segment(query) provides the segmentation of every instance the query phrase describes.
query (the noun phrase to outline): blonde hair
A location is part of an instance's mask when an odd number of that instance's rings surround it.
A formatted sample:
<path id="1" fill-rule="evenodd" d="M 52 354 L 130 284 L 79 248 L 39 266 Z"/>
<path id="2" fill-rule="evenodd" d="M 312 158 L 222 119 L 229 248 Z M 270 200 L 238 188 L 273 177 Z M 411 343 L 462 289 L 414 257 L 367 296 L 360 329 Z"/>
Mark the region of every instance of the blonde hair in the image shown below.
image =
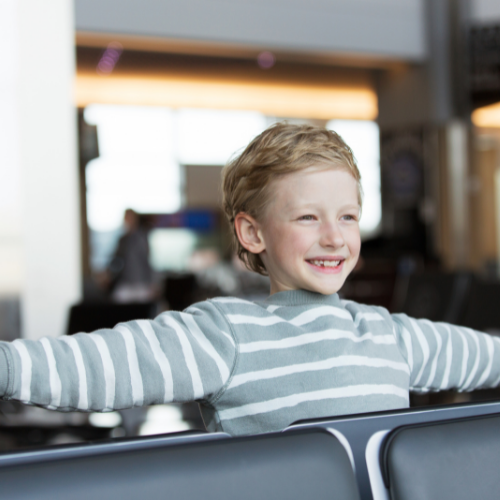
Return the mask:
<path id="1" fill-rule="evenodd" d="M 338 134 L 322 127 L 307 125 L 296 125 L 280 122 L 270 127 L 253 139 L 243 152 L 229 162 L 224 168 L 222 174 L 223 208 L 227 218 L 233 230 L 233 237 L 238 256 L 249 269 L 263 275 L 267 274 L 264 264 L 258 254 L 253 254 L 244 248 L 238 240 L 234 225 L 235 217 L 242 211 L 258 220 L 263 214 L 270 199 L 268 189 L 271 183 L 276 179 L 287 174 L 313 167 L 320 167 L 344 169 L 351 173 L 358 185 L 358 200 L 361 207 L 362 195 L 360 181 L 361 177 L 352 151 Z"/>

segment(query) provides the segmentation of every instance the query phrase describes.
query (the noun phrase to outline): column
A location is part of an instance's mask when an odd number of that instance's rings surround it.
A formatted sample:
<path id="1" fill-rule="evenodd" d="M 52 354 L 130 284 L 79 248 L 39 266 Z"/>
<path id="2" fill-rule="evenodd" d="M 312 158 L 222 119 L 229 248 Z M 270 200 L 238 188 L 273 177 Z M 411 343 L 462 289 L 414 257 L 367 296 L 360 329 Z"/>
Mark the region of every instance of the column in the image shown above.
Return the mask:
<path id="1" fill-rule="evenodd" d="M 69 305 L 80 299 L 81 288 L 76 141 L 76 115 L 73 103 L 73 83 L 75 68 L 73 6 L 72 0 L 0 0 L 0 142 L 0 298 L 19 298 L 21 307 L 21 333 L 26 339 L 60 335 L 64 332 Z"/>

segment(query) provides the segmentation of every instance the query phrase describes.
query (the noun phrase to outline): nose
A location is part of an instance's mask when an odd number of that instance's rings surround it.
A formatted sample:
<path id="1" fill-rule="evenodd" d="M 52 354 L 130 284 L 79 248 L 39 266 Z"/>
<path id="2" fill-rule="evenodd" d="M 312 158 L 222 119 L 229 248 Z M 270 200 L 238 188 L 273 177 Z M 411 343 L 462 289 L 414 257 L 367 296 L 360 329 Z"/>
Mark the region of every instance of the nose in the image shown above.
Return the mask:
<path id="1" fill-rule="evenodd" d="M 335 248 L 340 248 L 344 246 L 345 242 L 341 229 L 336 222 L 328 222 L 323 225 L 321 234 L 320 245 L 324 247 Z"/>

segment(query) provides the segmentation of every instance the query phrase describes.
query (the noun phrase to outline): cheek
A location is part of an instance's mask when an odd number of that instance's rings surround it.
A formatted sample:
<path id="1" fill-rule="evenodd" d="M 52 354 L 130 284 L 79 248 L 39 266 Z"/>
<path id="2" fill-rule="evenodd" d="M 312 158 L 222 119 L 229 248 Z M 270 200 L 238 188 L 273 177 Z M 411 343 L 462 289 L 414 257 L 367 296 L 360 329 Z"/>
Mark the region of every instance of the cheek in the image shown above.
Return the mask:
<path id="1" fill-rule="evenodd" d="M 361 246 L 361 241 L 360 237 L 359 230 L 354 230 L 348 234 L 348 244 L 349 250 L 352 256 L 356 256 L 359 255 Z"/>
<path id="2" fill-rule="evenodd" d="M 299 231 L 291 231 L 284 235 L 283 242 L 283 251 L 287 253 L 290 256 L 294 258 L 299 257 L 301 260 L 304 256 L 314 244 L 315 240 L 314 237 L 307 231 L 301 230 Z"/>
<path id="3" fill-rule="evenodd" d="M 272 242 L 272 250 L 274 255 L 283 261 L 288 258 L 292 258 L 301 253 L 307 248 L 307 238 L 303 231 L 294 231 L 289 228 L 282 228 L 276 227 L 270 234 Z"/>

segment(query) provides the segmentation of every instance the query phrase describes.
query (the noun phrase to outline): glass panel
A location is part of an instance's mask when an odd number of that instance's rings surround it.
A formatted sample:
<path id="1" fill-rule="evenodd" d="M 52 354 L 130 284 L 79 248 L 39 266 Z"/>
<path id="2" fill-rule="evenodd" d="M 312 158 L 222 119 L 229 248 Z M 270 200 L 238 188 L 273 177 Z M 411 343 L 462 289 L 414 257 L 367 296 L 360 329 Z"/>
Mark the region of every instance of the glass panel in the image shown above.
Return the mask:
<path id="1" fill-rule="evenodd" d="M 244 148 L 253 138 L 264 130 L 267 124 L 265 116 L 257 112 L 196 109 L 180 109 L 177 116 L 178 150 L 178 159 L 181 164 L 190 165 L 224 165 L 234 153 Z"/>
<path id="2" fill-rule="evenodd" d="M 381 216 L 381 193 L 380 170 L 380 154 L 379 131 L 378 125 L 372 121 L 342 120 L 330 120 L 326 126 L 340 135 L 353 151 L 361 174 L 361 182 L 364 194 L 362 215 L 360 225 L 361 234 L 363 238 L 375 236 L 380 228 Z"/>

